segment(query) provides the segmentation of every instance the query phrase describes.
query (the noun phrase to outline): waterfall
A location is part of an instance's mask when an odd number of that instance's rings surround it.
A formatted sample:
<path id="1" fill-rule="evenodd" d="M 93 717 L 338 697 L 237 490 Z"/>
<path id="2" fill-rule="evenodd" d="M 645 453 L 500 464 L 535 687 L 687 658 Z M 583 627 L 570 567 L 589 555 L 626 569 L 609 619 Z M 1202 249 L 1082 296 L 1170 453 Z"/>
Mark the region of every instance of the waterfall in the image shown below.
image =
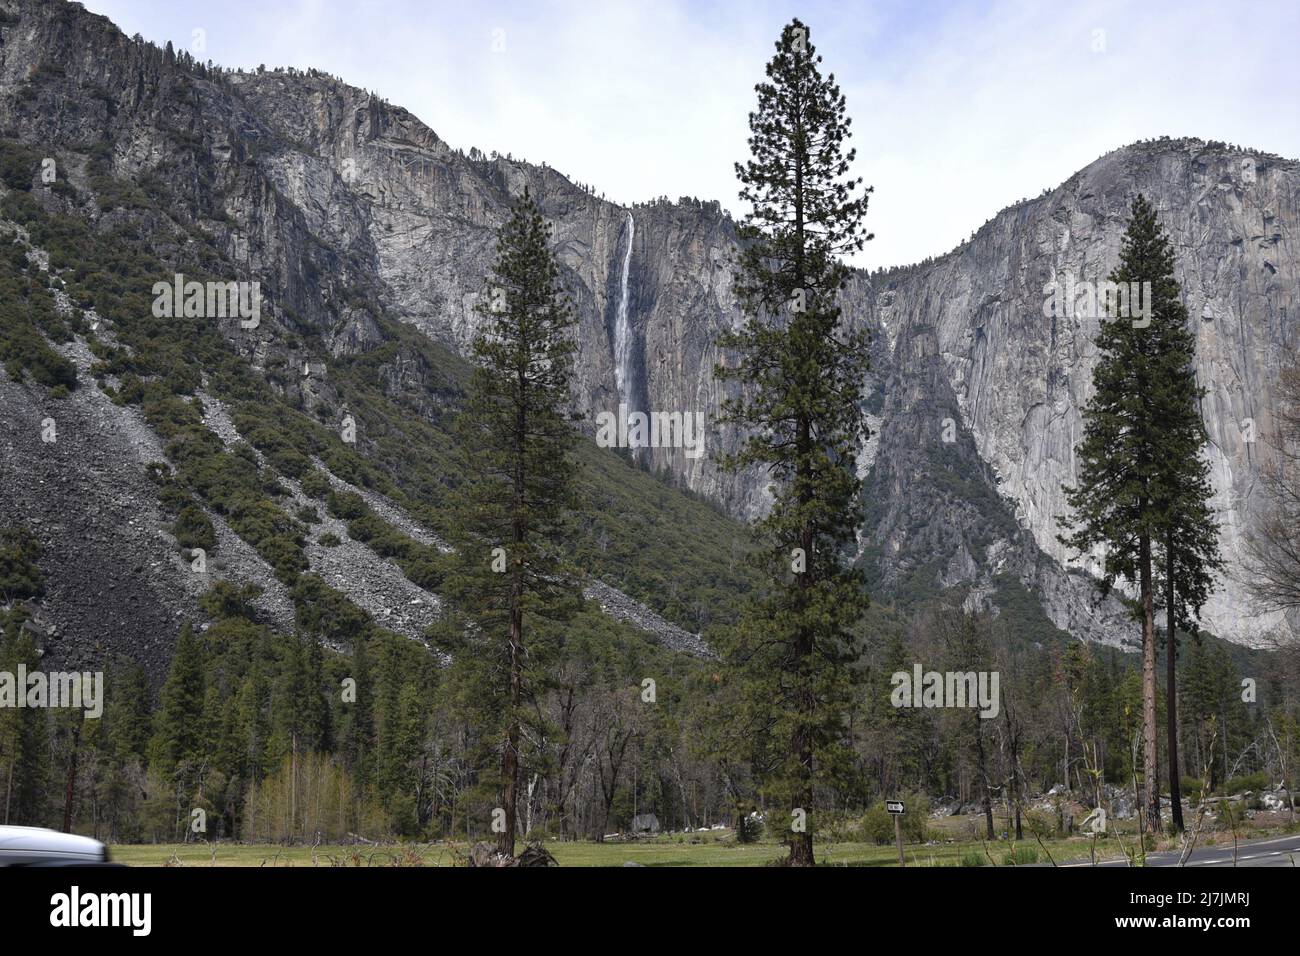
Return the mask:
<path id="1" fill-rule="evenodd" d="M 621 290 L 616 315 L 614 338 L 615 375 L 617 392 L 620 402 L 630 404 L 630 367 L 631 335 L 628 317 L 628 293 L 630 264 L 635 233 L 635 221 L 630 211 L 627 217 L 627 237 L 621 272 Z"/>

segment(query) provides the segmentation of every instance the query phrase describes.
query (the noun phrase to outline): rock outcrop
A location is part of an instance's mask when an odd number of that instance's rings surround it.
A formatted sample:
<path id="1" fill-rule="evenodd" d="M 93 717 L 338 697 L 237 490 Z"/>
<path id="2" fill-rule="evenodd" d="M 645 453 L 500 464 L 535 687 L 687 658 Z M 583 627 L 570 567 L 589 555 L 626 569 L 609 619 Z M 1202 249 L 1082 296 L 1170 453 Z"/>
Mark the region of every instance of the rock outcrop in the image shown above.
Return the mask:
<path id="1" fill-rule="evenodd" d="M 164 187 L 179 219 L 203 230 L 267 292 L 270 323 L 318 336 L 332 356 L 364 354 L 382 344 L 370 308 L 376 306 L 463 353 L 477 326 L 496 235 L 514 197 L 527 187 L 549 220 L 580 323 L 574 409 L 589 435 L 599 413 L 632 410 L 701 413 L 712 423 L 726 392 L 714 378 L 717 333 L 742 321 L 731 290 L 737 241 L 734 225 L 717 203 L 688 199 L 620 208 L 548 167 L 453 148 L 405 110 L 320 72 L 214 70 L 123 35 L 108 21 L 71 4 L 2 0 L 0 9 L 0 125 L 9 136 L 71 158 L 68 175 L 83 176 L 77 157 L 98 149 L 117 176 Z M 961 587 L 969 603 L 991 607 L 1008 579 L 1034 593 L 1055 625 L 1087 639 L 1124 644 L 1133 632 L 1116 600 L 1100 598 L 1057 541 L 1095 358 L 1096 316 L 1044 314 L 1045 285 L 1055 279 L 1103 280 L 1115 262 L 1130 203 L 1140 191 L 1154 202 L 1178 252 L 1178 275 L 1197 326 L 1197 362 L 1228 575 L 1204 612 L 1207 626 L 1224 638 L 1253 643 L 1271 630 L 1300 632 L 1300 622 L 1254 616 L 1241 576 L 1243 539 L 1262 504 L 1257 480 L 1272 422 L 1278 369 L 1296 352 L 1300 164 L 1263 153 L 1195 140 L 1164 140 L 1116 149 L 1053 190 L 998 213 L 953 252 L 917 266 L 855 275 L 842 297 L 848 319 L 875 332 L 876 368 L 862 391 L 878 430 L 862 456 L 870 474 L 859 550 L 876 590 L 888 596 Z M 636 458 L 745 519 L 763 513 L 769 500 L 761 473 L 724 474 L 717 460 L 738 441 L 729 430 L 711 430 L 702 457 L 671 448 L 641 449 Z M 378 371 L 393 390 L 429 382 L 428 370 L 399 349 Z M 308 409 L 338 399 L 314 377 L 283 386 Z M 249 363 L 266 369 L 270 345 L 247 346 Z M 279 355 L 299 367 L 311 355 Z"/>
<path id="2" fill-rule="evenodd" d="M 1244 536 L 1264 502 L 1257 481 L 1260 465 L 1268 459 L 1279 369 L 1295 358 L 1300 332 L 1300 163 L 1195 140 L 1162 140 L 1122 148 L 1098 160 L 1050 193 L 1001 212 L 959 249 L 928 264 L 871 276 L 867 312 L 890 339 L 896 366 L 910 368 L 933 361 L 950 391 L 951 410 L 972 438 L 978 458 L 992 470 L 1000 495 L 1014 507 L 1016 520 L 1043 553 L 1060 565 L 1070 557 L 1056 538 L 1066 506 L 1064 491 L 1076 478 L 1075 448 L 1082 432 L 1081 412 L 1090 394 L 1097 315 L 1045 316 L 1045 285 L 1054 280 L 1102 281 L 1115 265 L 1132 198 L 1140 192 L 1153 201 L 1177 251 L 1177 276 L 1196 328 L 1198 381 L 1208 392 L 1202 404 L 1222 545 L 1229 573 L 1205 610 L 1205 626 L 1223 637 L 1249 643 L 1288 623 L 1277 617 L 1255 617 L 1242 580 Z M 940 408 L 923 414 L 930 435 L 941 431 Z"/>

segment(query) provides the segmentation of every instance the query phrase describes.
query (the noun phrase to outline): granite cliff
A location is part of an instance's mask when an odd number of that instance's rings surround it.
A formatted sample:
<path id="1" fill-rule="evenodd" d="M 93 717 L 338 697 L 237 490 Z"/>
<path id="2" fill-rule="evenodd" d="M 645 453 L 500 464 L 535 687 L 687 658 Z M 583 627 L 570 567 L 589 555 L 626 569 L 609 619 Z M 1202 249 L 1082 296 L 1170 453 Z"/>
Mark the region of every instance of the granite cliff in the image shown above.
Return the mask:
<path id="1" fill-rule="evenodd" d="M 702 412 L 712 420 L 724 393 L 713 377 L 716 332 L 741 320 L 731 289 L 737 232 L 717 202 L 685 199 L 619 207 L 544 165 L 452 147 L 407 111 L 321 72 L 231 72 L 123 36 L 110 22 L 75 5 L 4 0 L 0 4 L 0 126 L 5 136 L 51 155 L 68 177 L 94 190 L 90 159 L 170 202 L 174 217 L 201 230 L 245 278 L 261 281 L 269 320 L 261 334 L 237 340 L 248 362 L 306 411 L 340 407 L 328 376 L 278 377 L 274 370 L 370 353 L 386 343 L 375 316 L 383 312 L 463 354 L 475 328 L 496 234 L 514 196 L 527 187 L 547 215 L 580 319 L 574 409 L 589 436 L 600 412 L 618 409 Z M 1129 204 L 1139 191 L 1153 200 L 1178 249 L 1178 275 L 1197 325 L 1197 364 L 1229 575 L 1206 610 L 1206 625 L 1221 636 L 1249 644 L 1273 628 L 1300 630 L 1300 622 L 1253 617 L 1240 577 L 1242 538 L 1261 504 L 1255 482 L 1267 447 L 1278 369 L 1296 351 L 1300 164 L 1252 150 L 1182 138 L 1133 144 L 1104 156 L 1053 190 L 1000 212 L 951 253 L 912 267 L 855 274 L 842 300 L 849 319 L 875 333 L 875 368 L 862 393 L 877 428 L 862 457 L 867 481 L 859 552 L 878 596 L 903 600 L 954 587 L 973 605 L 997 607 L 1028 592 L 1055 625 L 1083 639 L 1131 644 L 1132 630 L 1115 598 L 1103 599 L 1055 541 L 1094 360 L 1095 315 L 1045 315 L 1044 286 L 1054 279 L 1102 280 L 1115 262 Z M 678 449 L 641 449 L 635 459 L 744 519 L 761 513 L 768 499 L 762 474 L 723 474 L 716 462 L 737 436 L 720 430 L 697 459 Z M 425 389 L 429 415 L 438 414 L 438 381 L 418 355 L 398 345 L 377 370 L 392 392 Z M 102 225 L 123 213 L 103 201 L 78 212 Z"/>

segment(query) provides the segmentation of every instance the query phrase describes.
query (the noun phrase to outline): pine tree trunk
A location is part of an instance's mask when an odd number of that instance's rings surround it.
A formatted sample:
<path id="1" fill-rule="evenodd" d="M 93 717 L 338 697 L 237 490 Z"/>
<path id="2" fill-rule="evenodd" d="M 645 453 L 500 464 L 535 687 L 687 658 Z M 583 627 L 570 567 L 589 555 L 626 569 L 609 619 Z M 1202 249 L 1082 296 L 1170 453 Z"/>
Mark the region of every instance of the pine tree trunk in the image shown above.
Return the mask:
<path id="1" fill-rule="evenodd" d="M 1228 724 L 1226 712 L 1222 699 L 1220 703 L 1221 713 L 1222 737 L 1223 769 L 1223 776 L 1222 780 L 1225 785 L 1230 779 L 1231 772 L 1228 764 L 1229 754 L 1228 752 L 1229 742 Z"/>
<path id="2" fill-rule="evenodd" d="M 1062 760 L 1063 770 L 1063 785 L 1067 791 L 1070 789 L 1069 728 L 1067 721 L 1066 731 L 1064 738 L 1063 756 Z"/>
<path id="3" fill-rule="evenodd" d="M 1013 728 L 1009 708 L 1004 707 L 1004 719 L 1011 760 L 1010 773 L 1008 785 L 1008 793 L 1014 813 L 1014 827 L 1017 841 L 1022 840 L 1023 836 L 1020 795 L 1017 774 L 1020 764 L 1018 750 L 1018 734 Z"/>
<path id="4" fill-rule="evenodd" d="M 977 722 L 981 719 L 976 714 L 976 735 L 978 766 L 982 789 L 982 806 L 986 820 L 987 839 L 992 842 L 995 838 L 995 829 L 985 755 L 981 725 Z"/>
<path id="5" fill-rule="evenodd" d="M 511 589 L 511 607 L 509 643 L 510 657 L 510 711 L 507 721 L 506 738 L 502 761 L 502 807 L 505 818 L 505 828 L 498 836 L 498 851 L 509 856 L 514 856 L 519 775 L 520 710 L 522 697 L 523 638 L 522 621 L 522 600 L 523 592 L 522 567 L 516 564 Z M 521 543 L 523 536 L 522 528 L 517 522 L 515 532 L 516 544 Z"/>
<path id="6" fill-rule="evenodd" d="M 72 739 L 72 749 L 66 781 L 62 830 L 66 833 L 71 833 L 73 801 L 75 790 L 75 783 L 77 772 L 77 765 L 79 733 L 74 733 Z"/>
<path id="7" fill-rule="evenodd" d="M 515 552 L 511 583 L 509 648 L 510 656 L 510 704 L 502 762 L 502 807 L 505 818 L 505 828 L 498 836 L 498 850 L 509 857 L 514 855 L 519 777 L 520 708 L 522 699 L 523 657 L 522 601 L 524 588 L 522 558 L 522 546 L 527 537 L 525 521 L 525 452 L 528 440 L 526 411 L 528 390 L 526 371 L 523 367 L 516 369 L 517 406 L 514 433 L 513 520 L 512 535 Z"/>
<path id="8" fill-rule="evenodd" d="M 815 704 L 809 673 L 813 646 L 801 613 L 795 645 L 796 701 L 797 723 L 792 735 L 792 751 L 797 763 L 794 808 L 810 812 L 812 803 L 812 741 L 809 734 L 809 724 Z M 803 257 L 805 247 L 803 178 L 804 170 L 804 128 L 799 123 L 795 128 L 794 159 L 795 189 L 793 207 L 797 240 L 795 265 L 797 288 L 804 289 L 806 282 Z M 796 452 L 801 505 L 808 505 L 810 496 L 809 463 L 812 446 L 811 425 L 801 417 Z M 805 569 L 799 576 L 800 610 L 806 612 L 808 600 L 806 596 L 812 586 L 813 550 L 812 531 L 805 520 L 800 543 L 804 553 Z M 805 827 L 804 832 L 793 832 L 789 860 L 791 866 L 815 866 L 812 833 Z"/>
<path id="9" fill-rule="evenodd" d="M 566 807 L 570 793 L 577 793 L 579 782 L 576 776 L 573 784 L 566 789 L 566 779 L 568 779 L 570 754 L 573 743 L 572 716 L 575 692 L 572 686 L 566 688 L 561 709 L 562 717 L 560 727 L 565 743 L 560 751 L 555 772 L 556 783 L 550 816 L 558 821 L 560 842 L 568 842 L 570 838 L 569 825 L 569 814 Z"/>
<path id="10" fill-rule="evenodd" d="M 291 737 L 291 770 L 290 791 L 291 797 L 288 839 L 289 843 L 295 843 L 297 822 L 296 816 L 297 796 L 297 735 L 296 730 Z"/>
<path id="11" fill-rule="evenodd" d="M 1182 833 L 1185 828 L 1182 814 L 1179 772 L 1177 726 L 1176 649 L 1176 629 L 1174 609 L 1175 593 L 1172 532 L 1168 532 L 1166 548 L 1167 668 L 1167 740 L 1172 819 L 1177 832 Z"/>
<path id="12" fill-rule="evenodd" d="M 797 724 L 792 733 L 792 751 L 797 761 L 796 780 L 793 797 L 793 809 L 804 811 L 804 830 L 792 833 L 789 866 L 815 866 L 812 832 L 807 829 L 807 817 L 811 812 L 813 796 L 812 776 L 813 750 L 807 723 L 812 717 L 812 693 L 806 671 L 811 654 L 810 642 L 801 633 L 796 641 L 796 670 L 798 685 L 796 691 Z"/>
<path id="13" fill-rule="evenodd" d="M 807 828 L 807 814 L 811 812 L 813 793 L 812 779 L 813 747 L 809 729 L 815 706 L 814 693 L 809 672 L 813 650 L 812 641 L 806 629 L 809 625 L 801 620 L 794 649 L 796 724 L 792 734 L 792 750 L 797 766 L 792 810 L 804 810 L 805 827 L 802 832 L 792 832 L 789 866 L 814 866 L 813 835 Z M 801 539 L 805 560 L 805 570 L 799 577 L 801 611 L 807 608 L 806 593 L 812 585 L 812 554 L 813 542 L 811 530 L 805 523 Z M 801 422 L 799 438 L 799 470 L 801 479 L 806 471 L 811 447 L 811 432 L 806 422 Z M 800 480 L 801 488 L 808 489 L 809 482 Z M 800 494 L 805 500 L 809 492 L 805 490 Z"/>
<path id="14" fill-rule="evenodd" d="M 805 721 L 812 713 L 807 704 L 808 691 L 802 685 L 798 692 L 798 724 L 792 735 L 792 749 L 797 761 L 797 774 L 794 795 L 794 810 L 804 810 L 804 829 L 800 832 L 792 832 L 789 866 L 814 866 L 813 835 L 807 828 L 807 816 L 810 812 L 812 803 L 812 747 Z M 801 670 L 809 655 L 801 638 L 799 644 L 798 659 Z M 806 676 L 801 674 L 801 684 L 806 684 Z"/>
<path id="15" fill-rule="evenodd" d="M 1152 554 L 1150 538 L 1144 534 L 1140 541 L 1140 587 L 1143 612 L 1143 665 L 1142 669 L 1144 766 L 1143 771 L 1147 827 L 1154 836 L 1160 833 L 1160 813 L 1158 771 L 1156 689 L 1156 658 L 1152 569 Z"/>

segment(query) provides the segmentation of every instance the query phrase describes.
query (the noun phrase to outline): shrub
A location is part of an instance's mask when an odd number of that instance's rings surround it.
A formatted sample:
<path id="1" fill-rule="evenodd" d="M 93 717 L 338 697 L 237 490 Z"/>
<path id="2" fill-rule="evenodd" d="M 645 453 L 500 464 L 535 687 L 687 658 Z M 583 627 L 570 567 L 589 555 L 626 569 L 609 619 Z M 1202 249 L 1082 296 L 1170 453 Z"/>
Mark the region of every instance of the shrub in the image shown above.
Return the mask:
<path id="1" fill-rule="evenodd" d="M 144 383 L 135 373 L 127 373 L 120 378 L 115 400 L 120 404 L 140 404 L 144 396 Z"/>
<path id="2" fill-rule="evenodd" d="M 1262 772 L 1227 779 L 1222 791 L 1226 795 L 1233 795 L 1242 793 L 1246 791 L 1258 791 L 1268 789 L 1270 781 L 1267 774 Z"/>
<path id="3" fill-rule="evenodd" d="M 446 572 L 444 561 L 440 555 L 429 555 L 425 554 L 401 562 L 402 569 L 406 577 L 414 584 L 429 591 L 437 591 L 444 581 Z"/>
<path id="4" fill-rule="evenodd" d="M 871 806 L 863 817 L 861 825 L 864 840 L 881 845 L 894 841 L 894 826 L 891 815 L 887 811 L 882 803 L 878 803 Z"/>
<path id="5" fill-rule="evenodd" d="M 66 340 L 69 335 L 66 325 L 53 308 L 52 302 L 43 290 L 29 292 L 30 285 L 26 279 L 12 274 L 12 264 L 8 258 L 0 257 L 0 359 L 11 378 L 21 382 L 25 371 L 37 383 L 48 388 L 63 386 L 64 394 L 77 386 L 76 368 L 73 364 L 51 348 L 41 331 L 57 341 Z"/>
<path id="6" fill-rule="evenodd" d="M 319 576 L 308 574 L 301 576 L 292 590 L 291 595 L 295 605 L 295 617 L 298 624 L 305 632 L 339 643 L 350 643 L 369 634 L 371 626 L 368 614 L 340 592 L 330 587 Z"/>
<path id="7" fill-rule="evenodd" d="M 325 500 L 331 492 L 331 486 L 326 476 L 318 469 L 312 468 L 301 477 L 301 487 L 304 494 L 318 500 Z"/>
<path id="8" fill-rule="evenodd" d="M 26 528 L 11 527 L 0 530 L 0 596 L 7 602 L 38 598 L 44 593 L 44 575 L 37 564 L 42 552 L 41 544 Z"/>
<path id="9" fill-rule="evenodd" d="M 394 557 L 400 561 L 414 557 L 418 545 L 414 540 L 397 530 L 373 514 L 369 514 L 348 522 L 348 533 L 354 539 L 364 542 L 373 551 L 383 557 Z"/>
<path id="10" fill-rule="evenodd" d="M 930 810 L 928 797 L 913 794 L 903 797 L 907 812 L 902 815 L 901 826 L 904 841 L 911 843 L 923 843 L 927 839 L 925 822 Z M 886 809 L 883 801 L 872 805 L 862 820 L 862 829 L 866 840 L 880 845 L 894 842 L 895 836 L 893 817 Z"/>
<path id="11" fill-rule="evenodd" d="M 200 507 L 191 503 L 183 507 L 173 524 L 172 533 L 181 547 L 185 549 L 200 548 L 210 552 L 216 544 L 215 528 L 207 515 Z"/>
<path id="12" fill-rule="evenodd" d="M 1024 824 L 1029 833 L 1041 836 L 1048 836 L 1058 832 L 1058 820 L 1055 815 L 1047 812 L 1033 809 L 1024 811 Z"/>
<path id="13" fill-rule="evenodd" d="M 1240 827 L 1244 821 L 1246 808 L 1243 803 L 1231 801 L 1226 799 L 1220 799 L 1217 804 L 1215 811 L 1217 815 L 1216 827 L 1221 830 L 1228 830 Z"/>
<path id="14" fill-rule="evenodd" d="M 8 188 L 25 192 L 30 191 L 39 165 L 39 158 L 35 152 L 25 148 L 11 144 L 6 144 L 0 154 L 0 179 Z"/>
<path id="15" fill-rule="evenodd" d="M 1003 854 L 1002 865 L 1006 866 L 1021 865 L 1032 865 L 1038 862 L 1038 854 L 1036 848 L 1025 844 L 1021 844 Z"/>
<path id="16" fill-rule="evenodd" d="M 300 532 L 301 526 L 278 507 L 266 500 L 251 500 L 245 498 L 237 500 L 231 510 L 230 524 L 240 537 L 252 544 L 275 570 L 279 578 L 287 583 L 292 582 L 298 573 L 307 569 L 308 563 L 302 552 L 303 541 Z"/>
<path id="17" fill-rule="evenodd" d="M 327 502 L 327 510 L 333 516 L 340 519 L 349 521 L 361 518 L 368 514 L 369 510 L 363 499 L 358 494 L 351 492 L 340 492 L 332 490 L 328 493 Z"/>
<path id="18" fill-rule="evenodd" d="M 212 587 L 200 600 L 201 607 L 214 619 L 242 618 L 250 621 L 255 619 L 254 602 L 263 590 L 258 586 L 251 584 L 240 587 L 223 580 L 215 583 Z"/>

